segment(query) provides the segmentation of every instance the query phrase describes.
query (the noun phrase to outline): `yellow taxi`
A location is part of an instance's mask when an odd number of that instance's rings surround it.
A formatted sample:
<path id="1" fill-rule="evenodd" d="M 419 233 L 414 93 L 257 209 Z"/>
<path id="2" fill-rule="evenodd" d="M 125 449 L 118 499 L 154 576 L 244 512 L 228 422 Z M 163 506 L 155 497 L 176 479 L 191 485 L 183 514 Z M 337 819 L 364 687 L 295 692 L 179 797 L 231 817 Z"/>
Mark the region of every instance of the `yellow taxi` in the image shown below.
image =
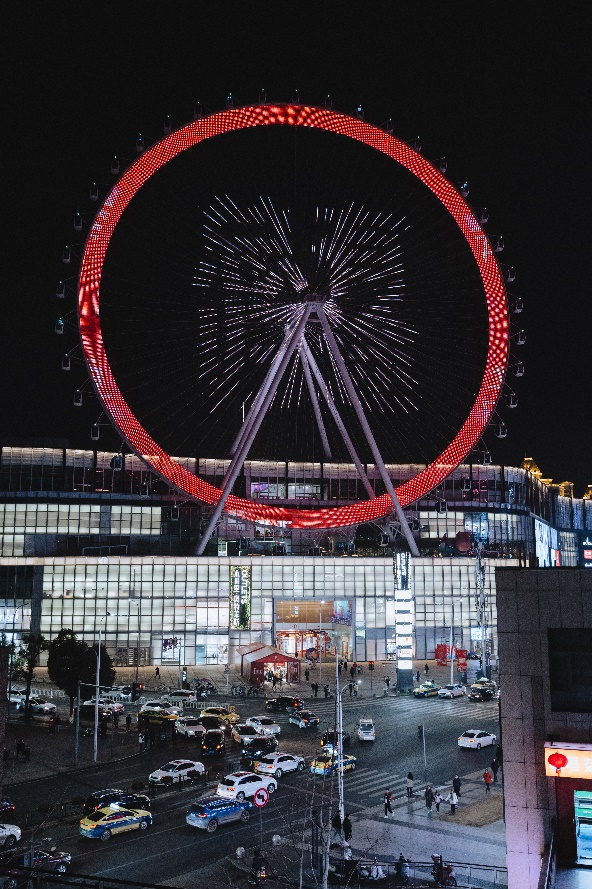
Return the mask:
<path id="1" fill-rule="evenodd" d="M 152 823 L 152 814 L 147 810 L 119 807 L 115 805 L 103 807 L 95 811 L 92 815 L 81 820 L 79 830 L 81 835 L 106 841 L 113 835 L 133 830 L 146 830 Z"/>
<path id="2" fill-rule="evenodd" d="M 217 717 L 228 722 L 231 726 L 239 722 L 240 718 L 239 714 L 233 708 L 221 707 L 217 707 L 208 707 L 200 711 L 200 717 Z"/>

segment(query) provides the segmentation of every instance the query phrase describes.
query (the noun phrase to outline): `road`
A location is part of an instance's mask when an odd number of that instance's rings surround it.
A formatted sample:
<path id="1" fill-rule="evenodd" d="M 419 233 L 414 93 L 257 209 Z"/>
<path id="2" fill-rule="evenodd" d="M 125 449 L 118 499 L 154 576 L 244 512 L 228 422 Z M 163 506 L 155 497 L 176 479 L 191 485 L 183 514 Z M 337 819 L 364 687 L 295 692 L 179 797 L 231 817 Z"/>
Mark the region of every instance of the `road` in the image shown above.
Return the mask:
<path id="1" fill-rule="evenodd" d="M 358 756 L 357 771 L 344 774 L 345 809 L 352 814 L 373 807 L 381 807 L 384 790 L 389 785 L 395 800 L 404 798 L 407 772 L 412 771 L 416 780 L 416 792 L 421 795 L 426 777 L 434 786 L 449 784 L 455 773 L 461 777 L 489 765 L 494 748 L 471 751 L 460 750 L 456 744 L 459 733 L 473 727 L 498 734 L 497 702 L 474 704 L 463 697 L 448 701 L 434 698 L 417 700 L 410 697 L 344 700 L 343 730 L 353 732 L 358 717 L 371 715 L 376 725 L 377 741 L 361 745 L 353 736 L 350 751 Z M 36 829 L 34 843 L 50 836 L 52 844 L 73 854 L 72 870 L 98 876 L 180 886 L 194 885 L 196 878 L 212 883 L 212 874 L 228 867 L 221 862 L 240 845 L 252 850 L 257 843 L 260 827 L 259 814 L 247 824 L 230 824 L 212 835 L 185 825 L 185 813 L 189 803 L 197 797 L 215 791 L 213 784 L 207 791 L 200 788 L 161 791 L 152 802 L 154 824 L 148 832 L 123 834 L 103 843 L 79 837 L 76 824 L 64 823 Z M 194 744 L 184 739 L 152 749 L 127 761 L 104 765 L 64 777 L 54 777 L 12 787 L 11 794 L 21 814 L 46 803 L 68 802 L 101 787 L 121 787 L 146 778 L 151 770 L 176 757 L 197 758 Z M 335 782 L 312 777 L 308 773 L 285 775 L 260 817 L 264 848 L 272 848 L 271 836 L 278 834 L 289 847 L 300 841 L 302 820 L 312 807 L 335 798 Z M 280 749 L 311 758 L 319 749 L 319 731 L 312 734 L 289 724 L 285 714 L 276 715 L 281 726 Z M 321 717 L 321 730 L 334 724 L 334 701 L 305 702 Z M 261 700 L 236 701 L 237 710 L 245 716 L 264 711 Z M 239 748 L 232 744 L 220 771 L 228 771 L 228 763 L 239 764 Z M 423 743 L 418 739 L 418 724 L 424 725 L 426 769 Z"/>

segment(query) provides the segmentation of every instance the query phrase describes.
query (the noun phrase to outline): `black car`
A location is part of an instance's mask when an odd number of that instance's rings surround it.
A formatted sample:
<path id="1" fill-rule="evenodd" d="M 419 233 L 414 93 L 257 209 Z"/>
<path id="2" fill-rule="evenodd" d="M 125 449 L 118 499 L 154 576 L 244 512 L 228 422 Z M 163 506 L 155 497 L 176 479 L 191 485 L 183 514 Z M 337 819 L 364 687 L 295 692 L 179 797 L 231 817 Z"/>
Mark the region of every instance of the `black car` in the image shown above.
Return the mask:
<path id="1" fill-rule="evenodd" d="M 333 730 L 329 730 L 324 732 L 320 740 L 320 746 L 324 748 L 325 746 L 335 747 L 337 744 L 337 732 Z M 347 732 L 342 732 L 342 743 L 343 747 L 350 746 L 351 740 L 351 735 Z"/>
<path id="2" fill-rule="evenodd" d="M 16 807 L 9 798 L 3 797 L 0 801 L 0 816 L 5 816 L 15 811 L 16 811 Z"/>
<path id="3" fill-rule="evenodd" d="M 80 709 L 80 722 L 85 723 L 92 722 L 94 725 L 95 715 L 95 704 L 81 704 Z M 105 707 L 99 704 L 98 711 L 98 715 L 99 725 L 103 720 L 106 721 L 111 722 L 111 712 Z M 73 712 L 74 721 L 76 722 L 76 713 L 77 709 L 75 706 Z"/>
<path id="4" fill-rule="evenodd" d="M 468 699 L 474 702 L 480 702 L 493 700 L 495 697 L 495 692 L 489 688 L 485 687 L 476 688 L 472 687 L 467 695 Z"/>
<path id="5" fill-rule="evenodd" d="M 210 729 L 203 736 L 201 742 L 201 750 L 203 755 L 223 755 L 225 752 L 225 737 L 224 732 L 220 729 Z"/>
<path id="6" fill-rule="evenodd" d="M 229 733 L 231 729 L 230 723 L 216 716 L 204 716 L 199 718 L 199 722 L 207 731 L 212 730 L 220 730 L 226 733 Z"/>
<path id="7" fill-rule="evenodd" d="M 261 737 L 245 743 L 241 755 L 241 760 L 243 760 L 250 765 L 257 759 L 266 754 L 274 752 L 279 749 L 279 742 L 275 736 L 261 736 Z"/>
<path id="8" fill-rule="evenodd" d="M 94 811 L 106 806 L 117 806 L 121 805 L 122 807 L 146 810 L 150 809 L 151 802 L 148 796 L 117 789 L 110 788 L 94 792 L 85 800 L 83 810 L 85 817 L 90 817 Z"/>
<path id="9" fill-rule="evenodd" d="M 297 697 L 283 695 L 267 700 L 265 706 L 266 710 L 271 711 L 280 711 L 291 712 L 294 710 L 302 710 L 304 707 L 304 701 Z"/>
<path id="10" fill-rule="evenodd" d="M 21 885 L 25 887 L 31 883 L 29 869 L 65 873 L 69 868 L 71 861 L 71 857 L 69 853 L 52 849 L 25 848 L 23 849 L 0 855 L 0 870 L 4 876 L 3 885 L 6 889 L 14 889 Z"/>

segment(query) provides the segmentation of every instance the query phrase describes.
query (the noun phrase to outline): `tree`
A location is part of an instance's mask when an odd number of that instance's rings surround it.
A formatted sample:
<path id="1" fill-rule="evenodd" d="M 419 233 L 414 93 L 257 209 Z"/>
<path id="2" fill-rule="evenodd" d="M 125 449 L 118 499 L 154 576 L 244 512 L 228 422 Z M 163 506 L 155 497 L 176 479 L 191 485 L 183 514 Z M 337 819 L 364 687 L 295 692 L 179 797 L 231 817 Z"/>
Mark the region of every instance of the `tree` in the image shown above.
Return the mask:
<path id="1" fill-rule="evenodd" d="M 70 711 L 73 710 L 74 702 L 78 689 L 78 681 L 83 687 L 83 694 L 86 696 L 90 687 L 94 688 L 96 681 L 96 658 L 97 646 L 90 647 L 84 642 L 78 638 L 72 629 L 62 629 L 49 645 L 48 666 L 49 678 L 61 689 L 66 693 L 70 701 Z M 112 660 L 103 644 L 101 646 L 100 687 L 109 687 L 114 683 L 115 673 Z"/>
<path id="2" fill-rule="evenodd" d="M 25 720 L 30 717 L 29 703 L 32 681 L 33 681 L 34 671 L 38 664 L 40 654 L 47 649 L 48 645 L 47 641 L 43 635 L 39 633 L 29 633 L 22 636 L 21 644 L 17 656 L 22 658 L 24 662 L 22 670 L 26 684 L 25 707 Z"/>

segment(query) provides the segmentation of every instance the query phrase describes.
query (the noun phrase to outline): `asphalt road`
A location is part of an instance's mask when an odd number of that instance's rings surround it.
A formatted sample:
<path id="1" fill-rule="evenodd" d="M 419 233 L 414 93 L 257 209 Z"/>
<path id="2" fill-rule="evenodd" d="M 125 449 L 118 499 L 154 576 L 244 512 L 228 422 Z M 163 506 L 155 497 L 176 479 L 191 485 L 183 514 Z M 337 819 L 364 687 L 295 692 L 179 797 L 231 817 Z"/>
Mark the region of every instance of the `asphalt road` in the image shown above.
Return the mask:
<path id="1" fill-rule="evenodd" d="M 310 807 L 335 799 L 335 781 L 313 778 L 307 773 L 284 775 L 265 809 L 244 825 L 239 822 L 219 829 L 214 835 L 185 825 L 185 814 L 191 800 L 215 792 L 215 787 L 160 791 L 153 801 L 154 824 L 148 831 L 123 834 L 104 843 L 79 836 L 77 824 L 65 823 L 36 827 L 33 842 L 43 845 L 48 842 L 72 854 L 72 871 L 106 877 L 187 887 L 199 878 L 211 882 L 207 875 L 227 867 L 223 860 L 241 845 L 251 850 L 257 844 L 261 828 L 264 847 L 269 850 L 274 833 L 289 843 L 301 839 L 303 818 L 310 813 Z M 345 804 L 350 813 L 381 804 L 385 787 L 389 785 L 396 800 L 405 796 L 404 785 L 408 770 L 414 773 L 419 794 L 426 778 L 434 785 L 449 783 L 455 774 L 462 776 L 488 765 L 496 748 L 468 751 L 458 749 L 457 736 L 464 730 L 475 727 L 498 734 L 497 702 L 474 704 L 461 697 L 452 701 L 404 697 L 372 700 L 344 699 L 343 730 L 353 732 L 359 716 L 373 716 L 377 732 L 376 742 L 363 744 L 353 737 L 349 751 L 358 757 L 357 770 L 344 775 Z M 43 803 L 67 802 L 70 812 L 72 799 L 104 787 L 130 787 L 133 781 L 146 780 L 150 771 L 175 757 L 197 758 L 195 744 L 183 739 L 157 747 L 125 761 L 15 786 L 10 791 L 19 813 L 35 810 Z M 312 707 L 321 718 L 320 730 L 311 734 L 287 723 L 287 715 L 279 714 L 276 720 L 281 724 L 280 749 L 310 758 L 319 750 L 320 731 L 333 725 L 334 702 L 318 700 Z M 264 712 L 261 700 L 239 701 L 235 705 L 242 716 Z M 219 771 L 227 773 L 229 763 L 239 764 L 239 747 L 232 743 Z M 418 724 L 424 725 L 426 749 L 418 737 Z M 208 761 L 206 767 L 216 769 L 219 763 Z"/>

